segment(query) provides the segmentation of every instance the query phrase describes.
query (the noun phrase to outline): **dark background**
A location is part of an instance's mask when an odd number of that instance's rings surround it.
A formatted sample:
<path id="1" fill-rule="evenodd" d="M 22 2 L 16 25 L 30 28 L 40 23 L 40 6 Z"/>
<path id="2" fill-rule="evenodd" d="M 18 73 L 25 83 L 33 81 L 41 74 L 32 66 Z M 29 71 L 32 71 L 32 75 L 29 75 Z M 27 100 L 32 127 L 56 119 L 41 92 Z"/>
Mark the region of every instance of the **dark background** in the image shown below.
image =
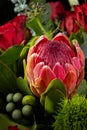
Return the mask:
<path id="1" fill-rule="evenodd" d="M 14 5 L 9 1 L 11 0 L 0 0 L 0 25 L 1 25 L 5 23 L 9 20 L 12 19 L 15 15 L 16 17 L 16 15 L 13 10 L 14 9 Z M 48 2 L 54 1 L 52 2 L 56 1 L 60 1 L 64 4 L 66 9 L 70 9 L 70 7 L 68 1 L 69 0 L 45 0 Z M 79 0 L 79 1 L 81 5 L 84 1 L 85 0 Z M 30 0 L 26 0 L 28 1 Z"/>

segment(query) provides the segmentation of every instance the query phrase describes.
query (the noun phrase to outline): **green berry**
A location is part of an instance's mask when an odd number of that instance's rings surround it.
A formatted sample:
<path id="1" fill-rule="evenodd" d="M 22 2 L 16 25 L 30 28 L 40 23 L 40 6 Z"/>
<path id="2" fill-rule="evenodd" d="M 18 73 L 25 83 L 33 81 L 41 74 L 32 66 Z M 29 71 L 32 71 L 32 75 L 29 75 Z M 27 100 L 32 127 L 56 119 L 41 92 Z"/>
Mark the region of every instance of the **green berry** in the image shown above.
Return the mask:
<path id="1" fill-rule="evenodd" d="M 30 116 L 34 113 L 33 112 L 32 106 L 28 105 L 26 105 L 22 108 L 22 112 L 24 116 Z"/>
<path id="2" fill-rule="evenodd" d="M 6 101 L 9 102 L 11 102 L 13 99 L 13 93 L 9 93 L 6 97 Z"/>
<path id="3" fill-rule="evenodd" d="M 8 112 L 12 112 L 14 110 L 15 106 L 16 105 L 12 102 L 11 102 L 7 104 L 6 107 L 6 111 Z"/>
<path id="4" fill-rule="evenodd" d="M 22 113 L 21 110 L 17 109 L 15 109 L 12 113 L 12 118 L 15 120 L 20 119 L 22 117 Z"/>
<path id="5" fill-rule="evenodd" d="M 36 98 L 34 96 L 30 95 L 25 95 L 22 100 L 22 104 L 24 105 L 28 105 L 29 104 L 34 106 L 36 103 Z"/>
<path id="6" fill-rule="evenodd" d="M 22 94 L 20 93 L 15 93 L 13 96 L 13 101 L 16 102 L 21 102 L 22 98 Z"/>

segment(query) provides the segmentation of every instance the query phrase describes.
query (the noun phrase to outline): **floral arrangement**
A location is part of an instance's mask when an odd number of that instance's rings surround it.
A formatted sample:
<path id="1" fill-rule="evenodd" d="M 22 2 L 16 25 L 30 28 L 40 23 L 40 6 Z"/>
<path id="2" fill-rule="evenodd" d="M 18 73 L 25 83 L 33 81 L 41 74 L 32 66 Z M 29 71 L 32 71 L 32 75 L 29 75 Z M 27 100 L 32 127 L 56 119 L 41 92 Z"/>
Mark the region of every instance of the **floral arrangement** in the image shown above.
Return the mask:
<path id="1" fill-rule="evenodd" d="M 17 14 L 17 16 L 0 27 L 0 129 L 3 130 L 51 130 L 85 130 L 87 127 L 87 64 L 87 16 L 87 4 L 85 1 L 80 5 L 78 1 L 70 1 L 70 10 L 66 10 L 65 6 L 60 2 L 47 2 L 44 0 L 32 0 L 27 3 L 26 0 L 10 0 L 14 5 L 14 10 Z"/>

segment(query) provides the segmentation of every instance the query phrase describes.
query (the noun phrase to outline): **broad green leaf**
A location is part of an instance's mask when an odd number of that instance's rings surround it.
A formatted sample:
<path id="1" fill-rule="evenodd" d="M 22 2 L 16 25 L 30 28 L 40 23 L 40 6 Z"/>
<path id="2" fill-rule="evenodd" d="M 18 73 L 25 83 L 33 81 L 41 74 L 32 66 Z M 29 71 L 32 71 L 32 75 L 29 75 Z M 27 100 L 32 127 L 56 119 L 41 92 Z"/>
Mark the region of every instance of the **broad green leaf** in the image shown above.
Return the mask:
<path id="1" fill-rule="evenodd" d="M 35 33 L 37 35 L 42 35 L 43 33 L 43 32 L 37 22 L 37 19 L 35 18 L 33 19 L 28 21 L 27 23 L 27 27 L 32 28 L 32 29 Z"/>
<path id="2" fill-rule="evenodd" d="M 52 114 L 55 113 L 56 107 L 57 107 L 59 102 L 63 99 L 64 99 L 64 96 L 62 92 L 57 89 L 53 90 L 46 95 L 45 100 L 45 110 L 48 114 Z"/>
<path id="3" fill-rule="evenodd" d="M 21 130 L 25 130 L 23 129 L 30 130 L 31 130 L 31 126 L 29 127 L 23 126 L 15 122 L 8 118 L 9 117 L 3 114 L 0 114 L 0 130 L 8 130 L 8 126 L 16 126 Z"/>
<path id="4" fill-rule="evenodd" d="M 21 50 L 22 50 L 23 46 L 24 45 L 19 45 L 21 46 L 13 46 L 9 48 L 4 52 L 3 52 L 1 56 L 0 54 L 0 61 L 1 61 L 8 65 L 15 63 L 15 61 L 19 58 Z"/>
<path id="5" fill-rule="evenodd" d="M 17 91 L 17 87 L 16 78 L 14 74 L 11 70 L 12 69 L 8 68 L 8 66 L 4 64 L 4 63 L 0 61 L 0 93 L 5 94 L 10 93 L 8 92 L 13 92 Z M 3 96 L 4 96 L 4 95 L 3 94 Z"/>
<path id="6" fill-rule="evenodd" d="M 83 95 L 81 94 L 86 95 L 87 95 L 87 84 L 86 80 L 83 80 L 78 87 L 77 92 L 79 95 Z"/>
<path id="7" fill-rule="evenodd" d="M 22 93 L 27 95 L 28 93 L 29 95 L 32 94 L 29 87 L 27 82 L 21 77 L 18 77 L 17 80 L 17 84 L 18 88 Z"/>
<path id="8" fill-rule="evenodd" d="M 48 86 L 45 92 L 43 93 L 42 94 L 40 98 L 40 101 L 43 106 L 44 106 L 46 111 L 48 111 L 48 113 L 53 113 L 54 111 L 54 106 L 56 106 L 56 105 L 60 99 L 65 97 L 66 95 L 66 90 L 64 84 L 62 83 L 63 82 L 57 79 L 53 79 L 55 80 L 52 80 L 50 84 Z"/>
<path id="9" fill-rule="evenodd" d="M 66 97 L 66 90 L 64 85 L 62 81 L 58 79 L 53 79 L 55 80 L 52 80 L 50 84 L 48 86 L 45 92 L 46 93 L 47 93 L 52 90 L 56 89 L 60 90 Z"/>

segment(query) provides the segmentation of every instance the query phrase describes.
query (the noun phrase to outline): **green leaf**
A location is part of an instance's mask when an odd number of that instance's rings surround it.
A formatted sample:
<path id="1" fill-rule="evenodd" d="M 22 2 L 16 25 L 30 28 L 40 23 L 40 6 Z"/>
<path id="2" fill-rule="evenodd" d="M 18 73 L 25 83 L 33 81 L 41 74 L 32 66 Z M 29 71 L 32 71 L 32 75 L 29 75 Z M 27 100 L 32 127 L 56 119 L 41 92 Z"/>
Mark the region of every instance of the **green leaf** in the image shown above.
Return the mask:
<path id="1" fill-rule="evenodd" d="M 51 90 L 56 89 L 60 90 L 66 97 L 66 90 L 64 85 L 62 81 L 58 79 L 53 79 L 55 80 L 52 80 L 50 84 L 48 86 L 45 92 L 46 93 L 47 93 Z"/>
<path id="2" fill-rule="evenodd" d="M 21 130 L 27 129 L 25 130 L 31 130 L 31 126 L 29 127 L 23 126 L 17 123 L 16 123 L 10 119 L 5 115 L 4 114 L 0 114 L 0 130 L 8 130 L 8 126 L 16 126 Z"/>
<path id="3" fill-rule="evenodd" d="M 19 58 L 21 50 L 22 50 L 23 46 L 24 45 L 19 45 L 21 46 L 13 46 L 9 48 L 4 52 L 3 52 L 1 56 L 0 54 L 0 61 L 1 61 L 8 65 L 9 67 L 12 63 L 13 65 L 18 58 Z"/>
<path id="4" fill-rule="evenodd" d="M 27 95 L 27 94 L 31 95 L 29 94 L 33 95 L 32 94 L 29 87 L 27 82 L 21 77 L 18 77 L 17 80 L 17 84 L 18 88 L 22 93 Z"/>
<path id="5" fill-rule="evenodd" d="M 40 98 L 40 101 L 41 103 L 44 107 L 46 112 L 52 114 L 55 112 L 55 108 L 57 105 L 59 101 L 60 103 L 60 100 L 64 98 L 66 95 L 66 90 L 64 84 L 62 83 L 63 82 L 58 79 L 53 79 L 55 80 L 52 80 L 50 84 L 48 86 L 45 92 L 43 93 L 42 94 Z"/>
<path id="6" fill-rule="evenodd" d="M 12 72 L 10 68 L 8 68 L 8 66 L 4 64 L 4 63 L 0 61 L 0 93 L 4 94 L 8 94 L 9 92 L 13 92 L 17 91 L 17 88 L 16 77 L 13 72 Z M 4 96 L 4 95 L 3 94 L 3 96 Z"/>
<path id="7" fill-rule="evenodd" d="M 86 80 L 83 80 L 78 87 L 77 92 L 79 95 L 87 95 L 87 84 Z"/>
<path id="8" fill-rule="evenodd" d="M 35 33 L 37 35 L 42 35 L 43 33 L 37 22 L 36 18 L 33 19 L 28 21 L 27 23 L 27 27 L 32 28 L 32 29 Z"/>
<path id="9" fill-rule="evenodd" d="M 57 108 L 59 102 L 63 99 L 64 99 L 64 96 L 62 92 L 57 89 L 54 90 L 48 93 L 46 97 L 45 98 L 45 111 L 49 114 L 55 113 L 56 108 Z"/>

